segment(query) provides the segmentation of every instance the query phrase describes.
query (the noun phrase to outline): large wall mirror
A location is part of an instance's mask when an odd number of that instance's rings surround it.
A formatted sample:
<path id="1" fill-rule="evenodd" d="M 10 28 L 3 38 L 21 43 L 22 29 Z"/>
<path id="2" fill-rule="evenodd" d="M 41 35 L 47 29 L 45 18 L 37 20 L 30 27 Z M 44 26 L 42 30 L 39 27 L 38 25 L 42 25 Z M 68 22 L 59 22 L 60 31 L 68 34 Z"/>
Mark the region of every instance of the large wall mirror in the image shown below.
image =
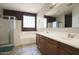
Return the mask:
<path id="1" fill-rule="evenodd" d="M 62 3 L 57 6 L 55 6 L 46 14 L 49 15 L 52 17 L 54 18 L 50 18 L 53 20 L 47 19 L 48 20 L 47 23 L 47 28 L 79 28 L 79 3 Z"/>

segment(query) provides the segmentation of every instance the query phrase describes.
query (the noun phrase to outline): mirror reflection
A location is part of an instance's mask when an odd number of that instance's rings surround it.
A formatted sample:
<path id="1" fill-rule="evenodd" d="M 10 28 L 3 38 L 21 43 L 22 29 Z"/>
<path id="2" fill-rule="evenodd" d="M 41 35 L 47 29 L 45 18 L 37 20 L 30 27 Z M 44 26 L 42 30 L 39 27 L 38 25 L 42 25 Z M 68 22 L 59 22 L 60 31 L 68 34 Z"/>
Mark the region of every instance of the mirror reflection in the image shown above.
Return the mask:
<path id="1" fill-rule="evenodd" d="M 54 6 L 51 10 L 46 13 L 47 17 L 45 15 L 45 18 L 47 18 L 47 28 L 76 28 L 77 27 L 78 29 L 79 25 L 79 7 L 78 9 L 79 4 L 78 3 L 74 4 L 76 3 L 69 4 L 71 5 L 64 3 L 60 4 L 58 6 Z M 49 18 L 49 16 L 50 16 L 50 17 Z"/>

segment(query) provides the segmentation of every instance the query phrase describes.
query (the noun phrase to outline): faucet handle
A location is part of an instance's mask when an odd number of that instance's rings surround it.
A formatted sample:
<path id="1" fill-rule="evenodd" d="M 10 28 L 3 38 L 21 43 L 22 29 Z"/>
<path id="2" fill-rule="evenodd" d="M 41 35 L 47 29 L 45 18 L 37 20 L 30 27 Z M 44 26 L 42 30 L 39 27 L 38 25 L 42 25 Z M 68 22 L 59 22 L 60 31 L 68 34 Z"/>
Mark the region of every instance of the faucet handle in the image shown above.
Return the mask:
<path id="1" fill-rule="evenodd" d="M 68 34 L 69 39 L 70 38 L 74 38 L 75 37 L 71 34 Z"/>

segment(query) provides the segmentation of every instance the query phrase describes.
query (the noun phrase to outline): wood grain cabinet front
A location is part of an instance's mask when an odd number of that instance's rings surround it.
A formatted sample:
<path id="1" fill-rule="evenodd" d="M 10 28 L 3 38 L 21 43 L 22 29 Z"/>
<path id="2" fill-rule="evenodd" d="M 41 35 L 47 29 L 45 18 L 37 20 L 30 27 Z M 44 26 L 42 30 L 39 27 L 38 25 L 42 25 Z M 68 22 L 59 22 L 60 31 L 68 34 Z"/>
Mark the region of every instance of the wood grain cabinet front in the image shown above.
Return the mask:
<path id="1" fill-rule="evenodd" d="M 41 37 L 40 42 L 40 51 L 43 53 L 41 54 L 45 54 L 45 41 L 44 37 Z"/>
<path id="2" fill-rule="evenodd" d="M 58 44 L 56 43 L 59 43 L 51 39 L 49 41 L 49 38 L 44 38 L 46 39 L 45 42 L 45 49 L 46 55 L 57 55 L 58 53 Z"/>
<path id="3" fill-rule="evenodd" d="M 47 55 L 79 55 L 79 49 L 73 47 L 63 43 L 56 41 L 53 39 L 51 39 L 47 37 L 37 34 L 36 37 L 36 43 L 38 47 L 42 54 Z"/>
<path id="4" fill-rule="evenodd" d="M 57 52 L 58 49 L 58 45 L 57 42 L 53 40 L 48 38 L 38 34 L 36 36 L 36 43 L 38 47 L 42 54 L 49 55 L 54 55 L 58 54 L 58 50 Z"/>
<path id="5" fill-rule="evenodd" d="M 36 34 L 36 43 L 38 47 L 39 45 L 39 43 L 40 35 Z"/>
<path id="6" fill-rule="evenodd" d="M 59 45 L 59 55 L 79 55 L 79 49 L 75 48 L 65 44 L 61 43 Z"/>
<path id="7" fill-rule="evenodd" d="M 38 34 L 36 34 L 36 43 L 39 50 L 40 50 L 42 54 L 45 54 L 45 42 L 44 44 L 45 41 L 44 36 L 42 36 Z"/>

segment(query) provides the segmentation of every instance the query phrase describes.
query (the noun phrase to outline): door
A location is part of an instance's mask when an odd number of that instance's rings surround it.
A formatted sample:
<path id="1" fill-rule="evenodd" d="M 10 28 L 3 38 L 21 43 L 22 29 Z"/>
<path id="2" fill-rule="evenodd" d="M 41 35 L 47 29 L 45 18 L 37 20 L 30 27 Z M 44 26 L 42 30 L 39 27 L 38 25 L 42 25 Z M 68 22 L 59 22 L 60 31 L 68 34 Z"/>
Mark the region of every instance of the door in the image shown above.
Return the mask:
<path id="1" fill-rule="evenodd" d="M 10 31 L 9 27 L 10 29 L 9 20 L 0 19 L 0 45 L 9 44 L 10 42 L 9 38 L 10 40 L 10 35 L 8 34 L 10 33 L 9 29 Z"/>
<path id="2" fill-rule="evenodd" d="M 65 27 L 72 27 L 72 14 L 68 14 L 70 15 L 65 15 Z"/>

